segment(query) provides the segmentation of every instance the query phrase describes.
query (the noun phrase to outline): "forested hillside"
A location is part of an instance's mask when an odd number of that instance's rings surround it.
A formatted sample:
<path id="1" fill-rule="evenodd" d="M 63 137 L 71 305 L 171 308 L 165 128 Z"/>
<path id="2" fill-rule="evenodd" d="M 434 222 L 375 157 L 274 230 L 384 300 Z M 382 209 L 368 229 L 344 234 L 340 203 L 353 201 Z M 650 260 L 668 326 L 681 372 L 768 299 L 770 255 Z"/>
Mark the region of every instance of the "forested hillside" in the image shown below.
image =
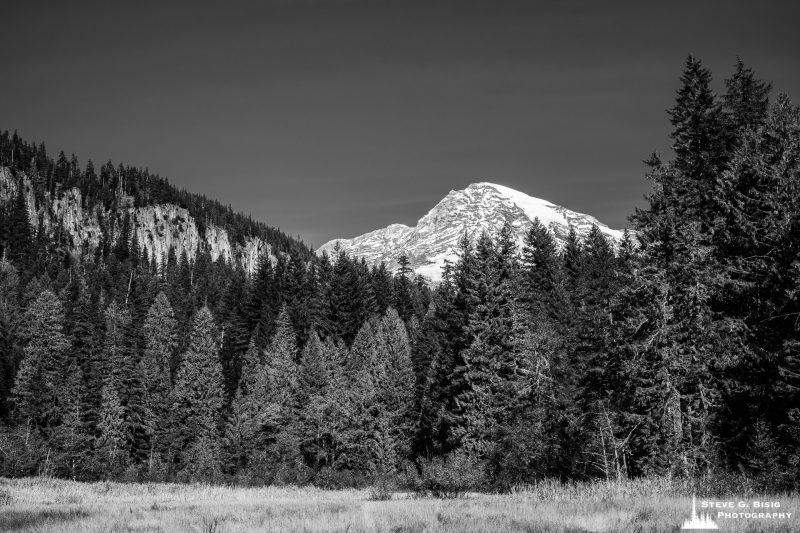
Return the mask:
<path id="1" fill-rule="evenodd" d="M 122 174 L 127 177 L 124 193 L 139 202 L 177 202 L 201 218 L 242 233 L 260 231 L 280 254 L 263 256 L 255 273 L 203 253 L 154 262 L 125 231 L 111 232 L 95 250 L 77 248 L 43 226 L 31 226 L 23 193 L 3 204 L 0 276 L 0 352 L 2 356 L 0 475 L 19 476 L 43 473 L 79 479 L 203 480 L 263 483 L 314 483 L 325 486 L 359 485 L 434 466 L 461 475 L 470 470 L 475 487 L 502 489 L 541 478 L 583 479 L 667 475 L 695 478 L 743 474 L 770 488 L 796 487 L 800 466 L 800 111 L 739 61 L 721 96 L 713 93 L 710 73 L 692 56 L 687 60 L 675 103 L 669 111 L 673 157 L 668 161 L 655 154 L 646 161 L 653 189 L 618 249 L 596 227 L 583 240 L 572 231 L 562 249 L 544 226 L 535 221 L 519 251 L 507 225 L 497 234 L 462 239 L 458 261 L 445 269 L 442 282 L 432 289 L 411 278 L 407 264 L 395 276 L 341 253 L 315 258 L 304 246 L 202 198 L 174 191 L 165 181 L 137 171 L 105 165 L 100 177 L 65 158 L 49 160 L 42 149 L 4 135 L 0 153 L 16 179 L 29 176 L 43 202 L 77 183 L 88 200 L 113 207 Z"/>

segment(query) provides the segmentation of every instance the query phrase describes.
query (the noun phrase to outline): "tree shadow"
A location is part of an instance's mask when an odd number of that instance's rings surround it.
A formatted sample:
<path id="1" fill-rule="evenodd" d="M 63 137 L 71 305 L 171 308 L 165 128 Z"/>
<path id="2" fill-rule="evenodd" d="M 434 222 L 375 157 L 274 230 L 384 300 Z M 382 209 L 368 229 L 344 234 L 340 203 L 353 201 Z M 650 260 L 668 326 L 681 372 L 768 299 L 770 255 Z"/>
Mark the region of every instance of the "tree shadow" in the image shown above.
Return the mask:
<path id="1" fill-rule="evenodd" d="M 0 510 L 0 531 L 10 531 L 37 527 L 48 523 L 52 525 L 56 525 L 60 523 L 88 517 L 90 513 L 82 509 L 69 509 L 63 510 L 50 509 L 46 510 Z"/>

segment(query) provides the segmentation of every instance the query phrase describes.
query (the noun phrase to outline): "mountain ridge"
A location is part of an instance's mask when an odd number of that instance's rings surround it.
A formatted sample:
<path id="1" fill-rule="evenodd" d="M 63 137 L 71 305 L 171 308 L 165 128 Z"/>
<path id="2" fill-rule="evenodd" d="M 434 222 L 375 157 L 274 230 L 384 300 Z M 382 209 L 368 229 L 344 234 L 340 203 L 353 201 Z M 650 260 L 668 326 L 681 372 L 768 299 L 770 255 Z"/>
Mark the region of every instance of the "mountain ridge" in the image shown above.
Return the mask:
<path id="1" fill-rule="evenodd" d="M 419 220 L 414 227 L 397 223 L 348 239 L 334 239 L 317 248 L 317 254 L 332 253 L 337 247 L 354 256 L 362 257 L 370 266 L 385 262 L 390 271 L 398 271 L 397 259 L 402 254 L 407 255 L 414 273 L 435 282 L 441 280 L 441 269 L 447 261 L 455 262 L 458 239 L 466 232 L 473 240 L 483 232 L 496 233 L 506 220 L 510 221 L 517 248 L 521 249 L 525 235 L 536 217 L 550 231 L 562 246 L 571 227 L 582 237 L 595 225 L 615 244 L 622 240 L 623 232 L 609 227 L 590 215 L 580 213 L 500 184 L 484 181 L 473 183 L 461 190 L 452 190 Z"/>
<path id="2" fill-rule="evenodd" d="M 217 201 L 172 185 L 169 180 L 144 169 L 107 162 L 96 169 L 90 160 L 82 167 L 74 154 L 70 159 L 61 151 L 56 158 L 49 157 L 43 143 L 30 143 L 16 135 L 3 130 L 0 134 L 0 222 L 20 191 L 25 205 L 28 224 L 40 240 L 59 241 L 60 248 L 78 257 L 84 247 L 91 251 L 119 245 L 120 239 L 133 241 L 157 265 L 163 264 L 172 250 L 177 260 L 183 255 L 191 262 L 201 253 L 208 253 L 212 261 L 223 260 L 232 266 L 239 265 L 249 274 L 254 273 L 262 256 L 274 261 L 277 256 L 293 253 L 309 260 L 314 252 L 301 241 Z M 5 250 L 10 239 L 7 232 L 0 231 L 0 250 Z"/>

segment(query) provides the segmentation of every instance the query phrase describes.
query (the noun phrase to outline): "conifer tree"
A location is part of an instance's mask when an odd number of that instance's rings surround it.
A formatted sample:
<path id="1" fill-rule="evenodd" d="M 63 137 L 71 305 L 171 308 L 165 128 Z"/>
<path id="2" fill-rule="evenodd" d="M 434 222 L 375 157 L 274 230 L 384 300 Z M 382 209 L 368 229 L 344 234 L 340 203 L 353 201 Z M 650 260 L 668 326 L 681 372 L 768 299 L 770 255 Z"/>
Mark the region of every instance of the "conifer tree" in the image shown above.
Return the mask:
<path id="1" fill-rule="evenodd" d="M 484 234 L 477 243 L 476 254 L 478 278 L 468 296 L 473 302 L 467 325 L 473 341 L 463 353 L 466 389 L 458 398 L 461 418 L 456 434 L 462 446 L 470 452 L 486 453 L 497 433 L 508 420 L 506 416 L 516 409 L 524 385 L 520 377 L 526 372 L 521 351 L 521 342 L 524 337 L 524 325 L 513 298 L 512 271 L 510 267 L 513 248 L 501 234 L 501 246 L 496 250 L 488 236 Z"/>
<path id="2" fill-rule="evenodd" d="M 207 307 L 203 307 L 196 313 L 188 350 L 182 355 L 172 394 L 172 410 L 174 414 L 174 444 L 176 449 L 181 451 L 180 462 L 185 473 L 190 477 L 212 477 L 219 473 L 221 466 L 221 452 L 219 445 L 221 414 L 224 398 L 222 370 L 218 355 L 219 351 L 217 331 L 211 312 Z"/>
<path id="3" fill-rule="evenodd" d="M 772 88 L 771 84 L 757 79 L 752 69 L 746 66 L 741 59 L 737 57 L 736 70 L 732 76 L 725 80 L 726 92 L 723 98 L 723 108 L 726 132 L 734 145 L 740 143 L 743 130 L 756 128 L 766 120 L 769 109 L 769 95 Z"/>
<path id="4" fill-rule="evenodd" d="M 385 449 L 388 444 L 391 448 L 391 454 L 384 450 L 383 458 L 396 457 L 405 457 L 409 453 L 413 434 L 413 417 L 415 379 L 411 359 L 411 349 L 405 326 L 398 313 L 391 307 L 381 319 L 379 335 L 381 343 L 376 351 L 377 364 L 383 366 L 382 379 L 376 385 L 378 389 L 377 400 L 381 406 L 379 415 L 383 419 L 378 426 L 384 430 L 379 433 L 381 439 L 377 444 Z M 385 463 L 385 466 L 398 466 Z"/>
<path id="5" fill-rule="evenodd" d="M 19 287 L 19 276 L 16 269 L 5 258 L 0 258 L 0 420 L 9 420 L 11 406 L 9 402 L 17 368 L 17 364 L 22 354 L 22 349 L 17 340 L 17 333 L 19 329 L 21 313 L 17 299 Z"/>
<path id="6" fill-rule="evenodd" d="M 53 292 L 45 290 L 34 299 L 25 311 L 23 335 L 25 339 L 24 356 L 19 368 L 12 393 L 17 417 L 23 423 L 32 425 L 47 436 L 60 422 L 61 412 L 59 393 L 60 385 L 67 368 L 69 342 L 64 332 L 64 315 L 63 304 Z"/>
<path id="7" fill-rule="evenodd" d="M 98 426 L 98 436 L 95 446 L 99 470 L 108 476 L 112 476 L 122 471 L 128 464 L 130 459 L 127 446 L 127 434 L 125 426 L 125 411 L 113 382 L 109 381 L 103 387 L 101 393 L 101 405 Z"/>
<path id="8" fill-rule="evenodd" d="M 472 332 L 468 327 L 469 317 L 474 308 L 474 300 L 469 296 L 475 288 L 479 272 L 474 249 L 466 233 L 459 241 L 459 260 L 438 288 L 435 300 L 435 315 L 429 323 L 432 345 L 436 347 L 431 356 L 431 361 L 425 385 L 425 396 L 420 402 L 420 416 L 416 448 L 446 454 L 459 445 L 457 429 L 463 422 L 459 397 L 470 389 L 465 376 L 467 369 L 463 354 L 473 341 Z"/>
<path id="9" fill-rule="evenodd" d="M 23 180 L 17 180 L 16 192 L 7 217 L 8 231 L 8 238 L 6 250 L 6 257 L 18 266 L 23 267 L 27 266 L 28 257 L 30 248 L 33 243 L 33 236 L 28 211 L 28 207 L 25 195 Z"/>
<path id="10" fill-rule="evenodd" d="M 385 313 L 387 308 L 392 305 L 395 295 L 393 279 L 384 262 L 377 267 L 373 266 L 372 270 L 370 274 L 373 294 L 375 295 L 376 311 L 380 314 Z"/>
<path id="11" fill-rule="evenodd" d="M 125 211 L 114 251 L 118 261 L 123 262 L 129 258 L 131 249 L 130 243 L 131 241 L 131 222 L 130 213 Z"/>
<path id="12" fill-rule="evenodd" d="M 287 479 L 280 479 L 283 470 L 297 464 L 299 457 L 299 437 L 297 423 L 299 408 L 297 404 L 298 385 L 297 348 L 296 336 L 287 310 L 284 306 L 276 319 L 275 334 L 266 351 L 263 372 L 263 378 L 256 386 L 262 389 L 257 393 L 264 398 L 264 423 L 263 428 L 270 444 L 268 448 L 279 481 L 291 481 Z"/>
<path id="13" fill-rule="evenodd" d="M 103 375 L 96 366 L 100 355 L 101 333 L 100 318 L 85 278 L 81 277 L 78 281 L 77 286 L 78 292 L 72 308 L 71 327 L 69 332 L 72 355 L 80 368 L 83 378 L 87 383 L 86 398 L 87 404 L 85 408 L 91 420 L 96 413 L 91 413 L 91 408 L 99 405 Z"/>
<path id="14" fill-rule="evenodd" d="M 733 153 L 729 169 L 721 176 L 725 189 L 726 221 L 716 235 L 722 252 L 720 259 L 728 280 L 721 303 L 726 315 L 744 320 L 748 337 L 748 350 L 734 362 L 736 369 L 727 385 L 726 410 L 739 416 L 729 415 L 719 427 L 734 464 L 744 461 L 749 440 L 755 437 L 752 432 L 757 422 L 786 442 L 797 444 L 800 434 L 787 428 L 798 427 L 790 413 L 796 412 L 800 401 L 796 393 L 800 371 L 798 356 L 798 331 L 794 317 L 800 308 L 796 298 L 789 297 L 799 278 L 794 267 L 800 215 L 796 201 L 800 185 L 797 158 L 800 151 L 800 111 L 783 95 L 776 99 L 761 127 L 747 127 L 740 144 Z"/>
<path id="15" fill-rule="evenodd" d="M 92 437 L 88 421 L 86 390 L 83 374 L 79 365 L 74 360 L 68 368 L 66 378 L 60 387 L 59 394 L 62 400 L 62 408 L 61 422 L 54 432 L 52 441 L 55 446 L 56 461 L 60 473 L 73 479 L 82 478 L 89 469 L 90 455 L 90 449 Z"/>
<path id="16" fill-rule="evenodd" d="M 123 408 L 124 418 L 125 445 L 127 446 L 127 453 L 137 460 L 145 456 L 148 451 L 145 400 L 141 374 L 137 365 L 130 313 L 116 302 L 112 300 L 105 312 L 106 323 L 104 344 L 99 368 L 102 373 L 104 383 L 118 398 Z"/>
<path id="17" fill-rule="evenodd" d="M 320 340 L 316 332 L 312 330 L 307 343 L 303 350 L 298 371 L 298 401 L 300 405 L 303 405 L 307 399 L 316 394 L 323 394 L 328 385 L 332 374 L 331 362 L 327 360 L 328 356 L 326 353 L 325 346 Z"/>
<path id="18" fill-rule="evenodd" d="M 7 260 L 6 253 L 6 249 L 8 245 L 9 237 L 9 224 L 7 220 L 7 210 L 6 205 L 0 205 L 0 258 L 3 260 Z"/>
<path id="19" fill-rule="evenodd" d="M 525 242 L 522 251 L 522 279 L 521 284 L 525 291 L 523 301 L 536 322 L 546 319 L 556 322 L 562 319 L 563 307 L 561 292 L 560 267 L 555 240 L 549 230 L 542 225 L 538 218 L 535 218 L 530 229 L 525 237 Z"/>
<path id="20" fill-rule="evenodd" d="M 336 441 L 336 433 L 333 429 L 331 413 L 336 409 L 335 403 L 345 385 L 338 364 L 335 345 L 321 341 L 315 331 L 312 331 L 302 355 L 298 375 L 299 435 L 299 446 L 306 463 L 317 469 L 324 467 L 330 467 L 334 460 Z"/>
<path id="21" fill-rule="evenodd" d="M 144 425 L 150 436 L 149 463 L 151 470 L 168 443 L 168 427 L 162 422 L 168 419 L 170 411 L 170 396 L 172 385 L 170 366 L 173 355 L 177 347 L 177 322 L 167 296 L 161 291 L 156 297 L 146 316 L 142 329 L 145 347 L 140 363 L 140 370 L 144 395 L 144 410 L 145 416 Z"/>
<path id="22" fill-rule="evenodd" d="M 727 162 L 727 152 L 722 109 L 711 88 L 711 73 L 692 55 L 687 58 L 681 79 L 682 85 L 677 94 L 675 105 L 668 111 L 673 128 L 671 135 L 673 142 L 672 148 L 676 155 L 672 164 L 674 171 L 669 174 L 669 186 L 677 196 L 674 207 L 684 224 L 696 224 L 697 235 L 704 240 L 713 223 L 714 209 L 714 198 L 717 192 L 716 176 L 724 167 Z"/>
<path id="23" fill-rule="evenodd" d="M 641 343 L 649 363 L 636 379 L 643 379 L 639 392 L 652 395 L 648 400 L 640 399 L 640 405 L 663 406 L 659 429 L 649 431 L 650 435 L 662 434 L 661 457 L 668 457 L 668 468 L 691 476 L 710 467 L 714 459 L 713 429 L 722 387 L 719 378 L 727 373 L 730 365 L 744 350 L 742 321 L 723 317 L 716 305 L 727 281 L 716 254 L 712 229 L 720 216 L 720 205 L 715 199 L 721 193 L 718 176 L 729 158 L 724 140 L 721 110 L 710 88 L 710 73 L 691 56 L 687 62 L 675 106 L 670 112 L 676 158 L 670 164 L 651 157 L 651 178 L 656 184 L 655 192 L 648 197 L 650 208 L 636 212 L 634 218 L 647 268 L 640 271 L 642 285 L 628 287 L 635 292 L 646 321 L 639 326 L 632 344 Z"/>

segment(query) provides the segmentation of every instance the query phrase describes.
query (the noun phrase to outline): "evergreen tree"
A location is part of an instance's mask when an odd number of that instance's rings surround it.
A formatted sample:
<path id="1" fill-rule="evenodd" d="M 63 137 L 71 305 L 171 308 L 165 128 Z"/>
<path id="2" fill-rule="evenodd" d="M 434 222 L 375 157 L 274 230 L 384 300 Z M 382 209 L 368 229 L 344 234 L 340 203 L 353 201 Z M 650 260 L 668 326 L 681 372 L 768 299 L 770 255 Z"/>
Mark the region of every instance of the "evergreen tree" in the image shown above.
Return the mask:
<path id="1" fill-rule="evenodd" d="M 463 373 L 467 387 L 457 400 L 460 410 L 461 420 L 455 434 L 462 445 L 468 452 L 486 453 L 502 428 L 508 421 L 507 415 L 516 409 L 523 388 L 521 377 L 526 371 L 521 353 L 521 341 L 524 336 L 524 325 L 513 297 L 512 272 L 509 266 L 514 249 L 505 241 L 509 239 L 501 234 L 501 246 L 496 250 L 488 236 L 484 234 L 477 243 L 476 254 L 478 278 L 468 296 L 473 302 L 467 325 L 473 341 L 463 353 L 464 367 Z"/>
<path id="2" fill-rule="evenodd" d="M 275 334 L 266 351 L 263 371 L 263 379 L 256 385 L 261 389 L 258 394 L 264 398 L 263 406 L 265 415 L 263 429 L 267 437 L 269 460 L 276 482 L 294 481 L 285 473 L 296 466 L 299 460 L 299 439 L 297 423 L 299 408 L 297 404 L 298 384 L 298 369 L 296 361 L 298 356 L 296 337 L 288 312 L 284 306 L 277 317 Z"/>
<path id="3" fill-rule="evenodd" d="M 135 347 L 133 341 L 131 317 L 129 312 L 112 300 L 105 312 L 105 336 L 100 365 L 104 385 L 117 396 L 123 408 L 124 418 L 125 445 L 130 456 L 137 461 L 146 455 L 148 451 L 145 400 L 142 379 L 135 356 Z"/>
<path id="4" fill-rule="evenodd" d="M 560 274 L 561 270 L 555 240 L 550 232 L 536 217 L 530 229 L 526 235 L 522 255 L 522 271 L 523 275 L 521 284 L 525 291 L 524 302 L 535 321 L 539 321 L 547 319 L 557 323 L 562 320 L 564 311 L 562 299 Z"/>
<path id="5" fill-rule="evenodd" d="M 123 262 L 129 258 L 131 250 L 131 222 L 130 213 L 126 211 L 123 216 L 122 222 L 114 251 L 118 261 Z"/>
<path id="6" fill-rule="evenodd" d="M 142 328 L 145 346 L 140 365 L 140 370 L 144 395 L 144 410 L 145 416 L 144 425 L 150 436 L 150 449 L 148 461 L 151 471 L 168 444 L 168 430 L 163 421 L 168 419 L 170 411 L 170 396 L 172 385 L 170 366 L 173 354 L 177 347 L 177 321 L 166 295 L 160 291 L 148 312 Z"/>
<path id="7" fill-rule="evenodd" d="M 185 474 L 192 478 L 213 478 L 221 469 L 221 455 L 219 437 L 222 409 L 224 398 L 222 369 L 218 356 L 219 350 L 216 326 L 210 311 L 206 306 L 196 313 L 188 350 L 182 355 L 181 362 L 175 381 L 172 398 L 172 410 L 174 414 L 174 441 L 175 449 L 181 451 L 180 462 Z"/>
<path id="8" fill-rule="evenodd" d="M 4 258 L 0 258 L 0 420 L 9 420 L 11 408 L 10 400 L 18 363 L 23 351 L 17 341 L 17 334 L 20 325 L 21 313 L 18 302 L 19 276 L 16 269 L 8 262 Z"/>
<path id="9" fill-rule="evenodd" d="M 411 348 L 405 325 L 396 310 L 389 308 L 380 323 L 380 344 L 376 352 L 377 364 L 383 366 L 382 380 L 377 383 L 378 391 L 378 401 L 380 405 L 382 421 L 378 426 L 384 430 L 379 433 L 380 439 L 377 444 L 382 446 L 384 451 L 381 455 L 384 467 L 394 468 L 399 465 L 385 462 L 391 457 L 399 458 L 407 456 L 410 450 L 414 426 L 413 415 L 415 378 L 411 360 Z"/>
<path id="10" fill-rule="evenodd" d="M 64 315 L 63 304 L 52 291 L 47 290 L 38 295 L 25 311 L 23 335 L 25 340 L 24 357 L 19 368 L 12 393 L 17 417 L 24 424 L 29 424 L 47 436 L 60 422 L 62 411 L 59 389 L 61 381 L 67 370 L 69 342 L 64 332 Z"/>
<path id="11" fill-rule="evenodd" d="M 18 266 L 25 267 L 28 265 L 29 252 L 33 243 L 33 237 L 26 198 L 24 188 L 24 183 L 21 179 L 16 182 L 16 190 L 13 201 L 9 209 L 9 213 L 7 218 L 8 232 L 8 238 L 5 253 L 8 259 Z"/>
<path id="12" fill-rule="evenodd" d="M 89 472 L 90 454 L 89 454 L 92 437 L 88 421 L 86 390 L 83 374 L 79 365 L 74 361 L 68 369 L 66 378 L 60 387 L 59 395 L 62 400 L 62 409 L 61 422 L 54 432 L 52 442 L 55 446 L 55 461 L 59 473 L 74 479 L 81 478 Z"/>
<path id="13" fill-rule="evenodd" d="M 798 434 L 789 428 L 797 427 L 790 414 L 798 408 L 797 381 L 800 370 L 798 359 L 798 330 L 794 318 L 800 307 L 793 294 L 799 278 L 795 266 L 799 230 L 796 198 L 800 187 L 797 157 L 800 152 L 800 111 L 781 95 L 772 106 L 762 126 L 748 128 L 739 147 L 734 151 L 729 169 L 721 176 L 725 189 L 724 202 L 728 206 L 725 223 L 717 234 L 721 264 L 727 280 L 720 305 L 728 317 L 743 320 L 747 331 L 748 350 L 734 360 L 735 368 L 727 384 L 726 417 L 719 426 L 733 466 L 745 462 L 749 441 L 754 438 L 753 429 L 757 423 L 766 425 L 766 430 L 792 445 L 798 444 Z"/>
<path id="14" fill-rule="evenodd" d="M 723 98 L 723 109 L 725 116 L 725 124 L 726 132 L 734 144 L 741 142 L 741 135 L 745 129 L 757 127 L 765 122 L 769 109 L 769 94 L 771 90 L 771 84 L 757 79 L 752 69 L 746 66 L 741 59 L 737 58 L 735 73 L 729 78 L 725 80 L 726 92 Z"/>
<path id="15" fill-rule="evenodd" d="M 683 201 L 678 207 L 682 216 L 701 224 L 700 230 L 704 232 L 709 229 L 709 210 L 713 202 L 715 191 L 715 177 L 726 163 L 726 156 L 723 115 L 721 107 L 711 89 L 711 74 L 698 59 L 691 55 L 687 58 L 681 79 L 682 85 L 678 92 L 675 106 L 669 110 L 670 119 L 674 129 L 671 135 L 673 142 L 672 148 L 676 155 L 673 165 L 677 173 L 673 178 L 673 185 Z"/>
<path id="16" fill-rule="evenodd" d="M 112 476 L 122 471 L 128 464 L 130 460 L 126 444 L 127 436 L 125 426 L 125 410 L 117 393 L 113 382 L 109 381 L 102 387 L 101 398 L 101 406 L 98 427 L 98 436 L 95 447 L 99 469 L 108 476 Z"/>
<path id="17" fill-rule="evenodd" d="M 332 366 L 333 362 L 329 361 L 325 346 L 320 340 L 316 332 L 312 331 L 302 353 L 298 370 L 298 401 L 301 406 L 312 396 L 316 394 L 322 394 L 328 386 L 333 371 Z"/>
<path id="18" fill-rule="evenodd" d="M 89 419 L 96 422 L 95 414 L 91 411 L 98 406 L 100 401 L 100 390 L 102 383 L 103 375 L 97 367 L 100 354 L 101 334 L 100 318 L 85 278 L 81 277 L 76 284 L 78 292 L 72 307 L 69 334 L 71 345 L 71 353 L 81 370 L 81 374 L 86 384 L 86 404 L 84 408 Z"/>

